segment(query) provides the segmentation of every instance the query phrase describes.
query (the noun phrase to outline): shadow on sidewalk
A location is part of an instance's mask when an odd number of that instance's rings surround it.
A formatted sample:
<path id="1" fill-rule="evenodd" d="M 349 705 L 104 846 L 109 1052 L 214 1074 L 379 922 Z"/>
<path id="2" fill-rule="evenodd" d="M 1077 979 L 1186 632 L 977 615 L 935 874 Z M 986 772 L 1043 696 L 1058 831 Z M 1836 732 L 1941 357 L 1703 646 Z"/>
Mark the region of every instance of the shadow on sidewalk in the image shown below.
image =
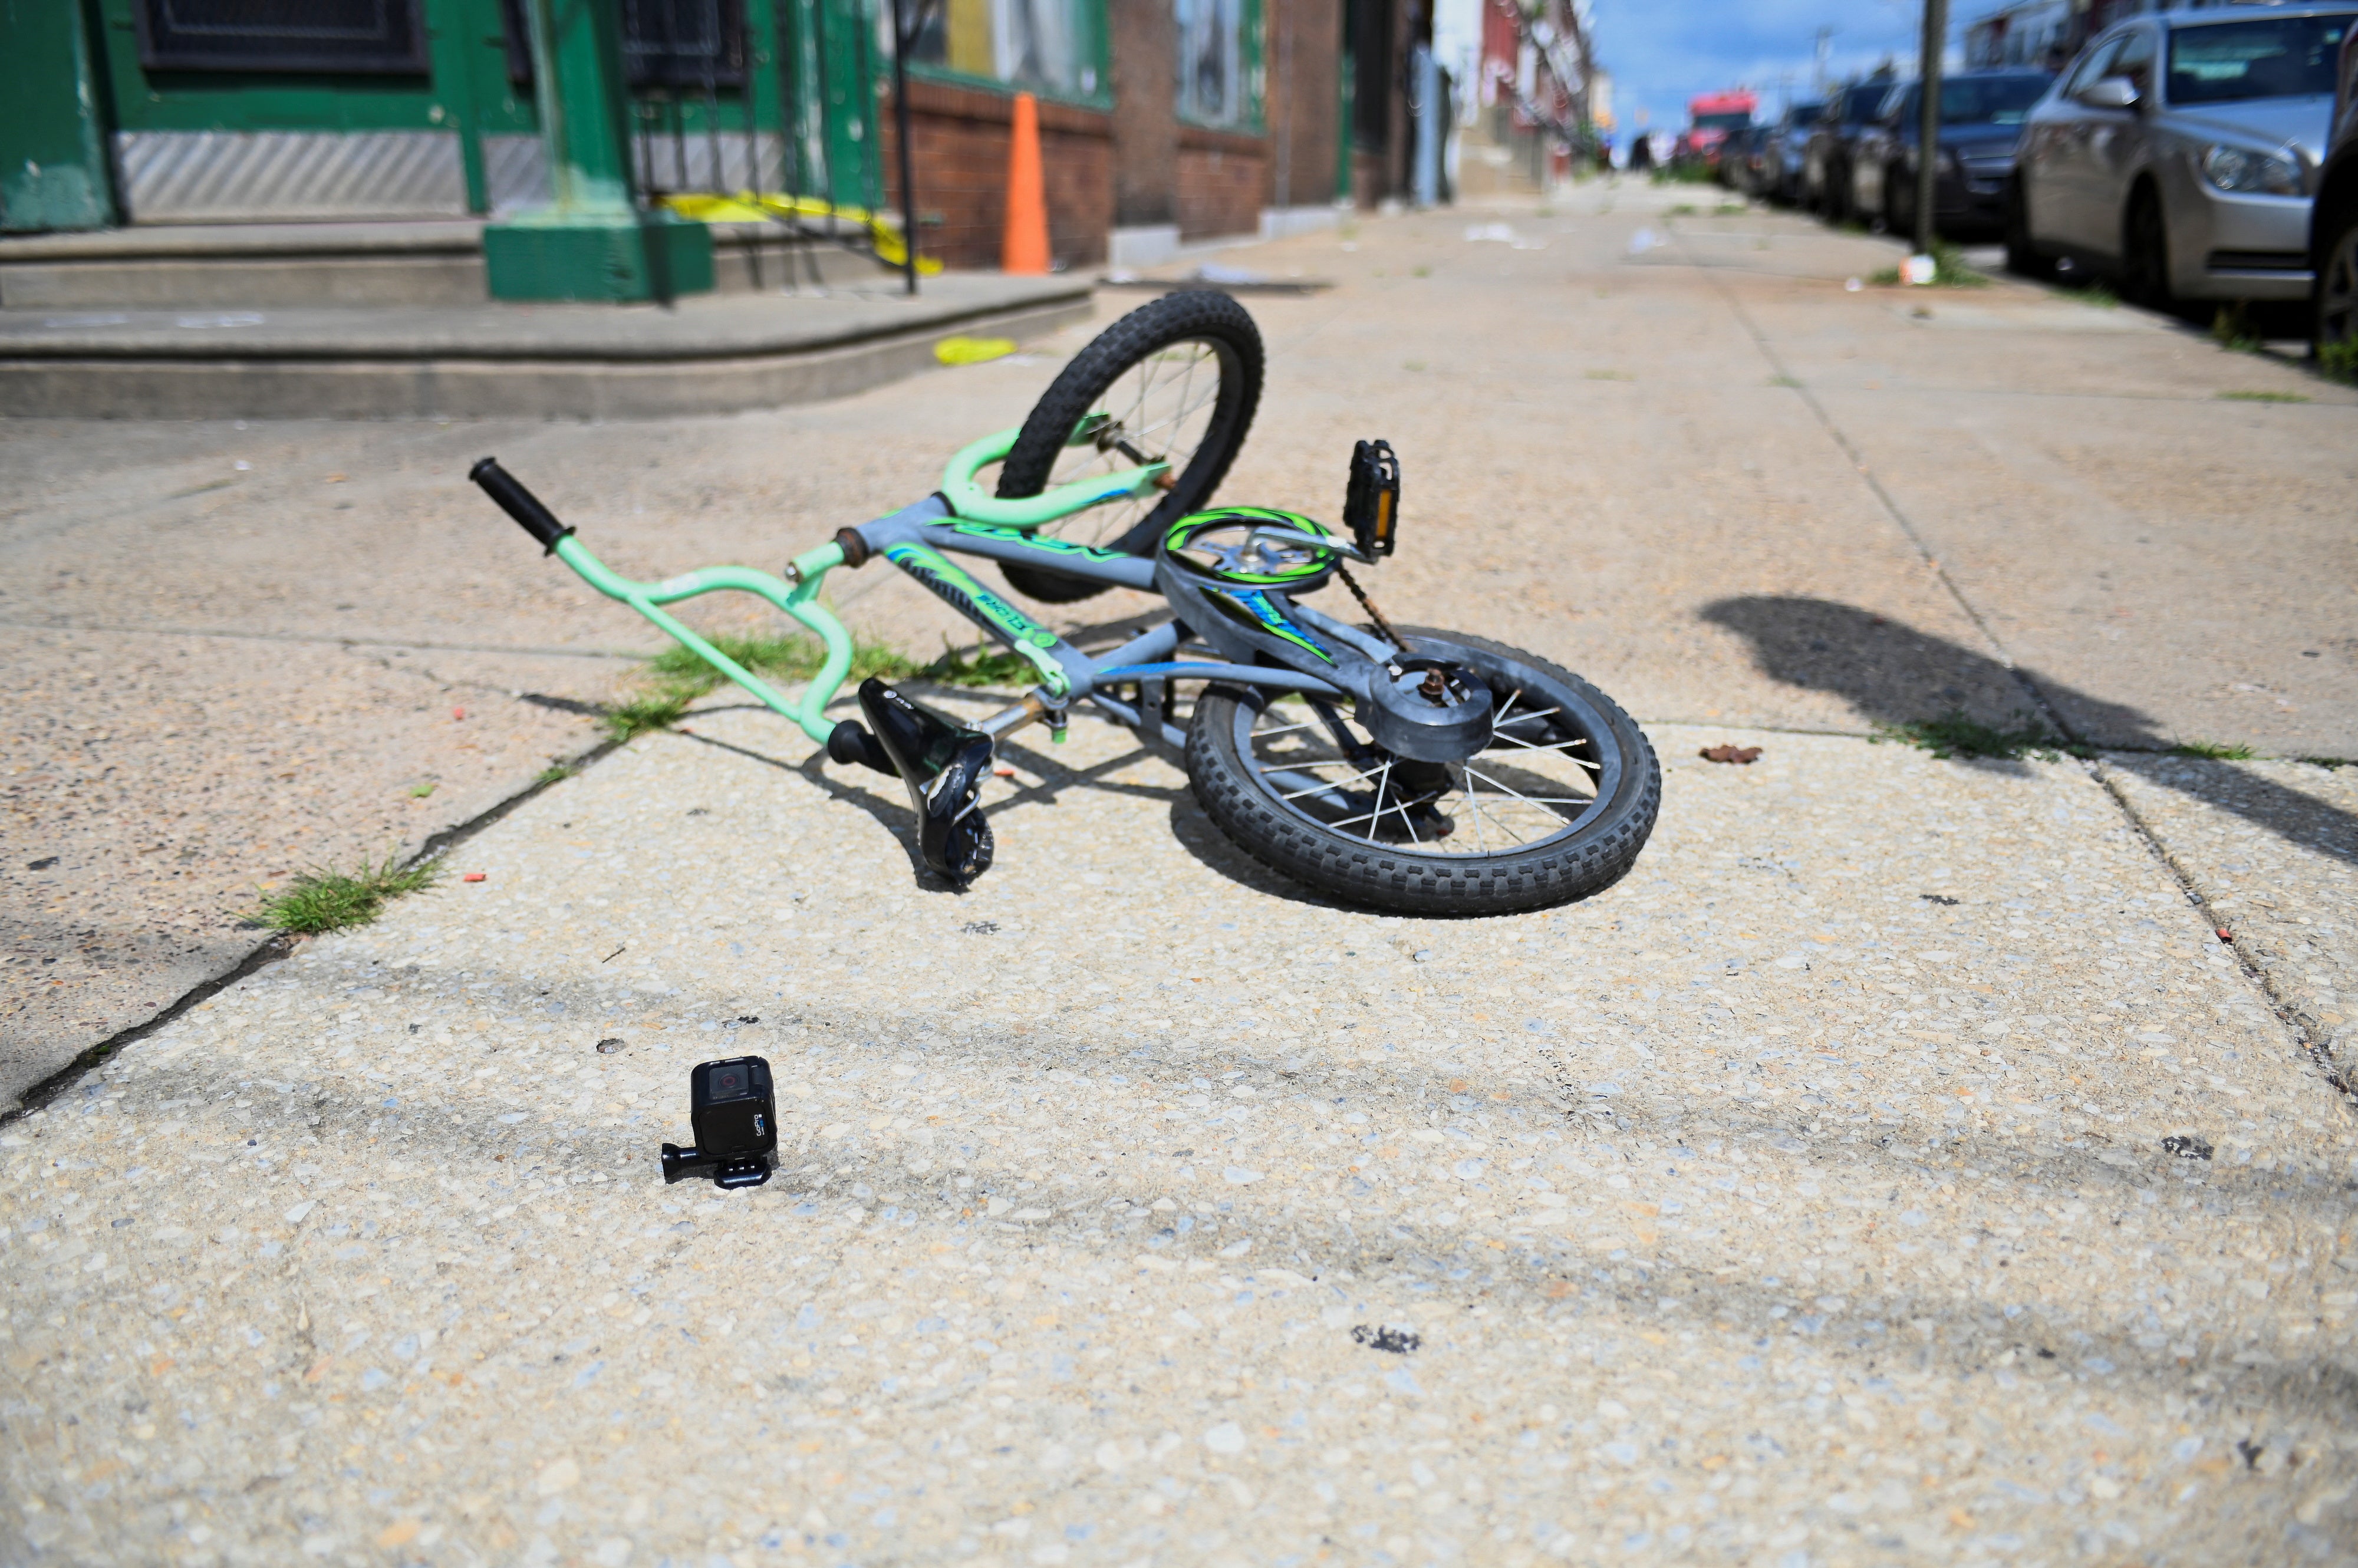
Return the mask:
<path id="1" fill-rule="evenodd" d="M 1962 708 L 1980 719 L 2043 728 L 2011 670 L 1979 653 L 1855 606 L 1801 596 L 1744 596 L 1719 600 L 1704 607 L 1701 619 L 1745 637 L 1762 673 L 1783 684 L 1835 694 L 1875 726 L 1921 722 Z M 2158 720 L 2132 707 L 2092 696 L 2032 670 L 2020 675 L 2046 697 L 2052 709 L 2083 715 L 2099 732 L 2136 736 L 2136 749 L 2104 749 L 2109 764 L 2250 821 L 2299 848 L 2358 863 L 2358 816 L 2235 764 L 2179 754 Z M 1975 765 L 2018 771 L 2020 764 L 1998 759 L 1965 759 Z M 2068 732 L 2060 740 L 2077 744 L 2082 737 Z"/>

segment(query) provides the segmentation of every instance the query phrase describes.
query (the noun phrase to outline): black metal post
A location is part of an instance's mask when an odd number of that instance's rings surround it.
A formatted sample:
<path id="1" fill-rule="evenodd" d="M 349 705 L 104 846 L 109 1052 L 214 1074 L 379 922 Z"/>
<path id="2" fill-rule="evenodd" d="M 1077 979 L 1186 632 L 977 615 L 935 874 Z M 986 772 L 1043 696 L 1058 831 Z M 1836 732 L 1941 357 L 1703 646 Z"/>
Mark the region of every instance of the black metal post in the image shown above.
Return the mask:
<path id="1" fill-rule="evenodd" d="M 906 57 L 914 37 L 906 18 L 910 0 L 892 0 L 894 39 L 894 103 L 898 168 L 903 231 L 905 292 L 913 297 L 918 293 L 917 252 L 917 221 L 914 189 Z"/>
<path id="2" fill-rule="evenodd" d="M 1932 254 L 1935 232 L 1939 138 L 1942 72 L 1947 17 L 1947 0 L 1924 0 L 1920 69 L 1921 94 L 1914 241 L 1917 254 Z"/>

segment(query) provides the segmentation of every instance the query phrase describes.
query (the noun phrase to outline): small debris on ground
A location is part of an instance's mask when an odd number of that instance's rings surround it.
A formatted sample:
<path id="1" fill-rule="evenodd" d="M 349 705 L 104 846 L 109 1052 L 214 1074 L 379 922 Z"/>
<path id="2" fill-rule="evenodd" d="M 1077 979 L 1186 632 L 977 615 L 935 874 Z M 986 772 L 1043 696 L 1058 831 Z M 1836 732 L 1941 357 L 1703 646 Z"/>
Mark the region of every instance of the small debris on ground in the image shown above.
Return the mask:
<path id="1" fill-rule="evenodd" d="M 1356 1343 L 1387 1353 L 1406 1355 L 1421 1347 L 1421 1336 L 1413 1332 L 1387 1326 L 1378 1327 L 1359 1324 L 1352 1328 L 1351 1336 Z"/>
<path id="2" fill-rule="evenodd" d="M 466 873 L 462 876 L 462 881 L 469 883 L 475 883 L 486 881 L 487 873 L 477 871 Z"/>
<path id="3" fill-rule="evenodd" d="M 607 1037 L 600 1040 L 595 1048 L 597 1053 L 602 1054 L 611 1054 L 618 1053 L 624 1049 L 624 1041 L 620 1037 Z"/>
<path id="4" fill-rule="evenodd" d="M 1703 749 L 1699 753 L 1702 758 L 1712 762 L 1747 765 L 1757 761 L 1763 752 L 1759 747 L 1740 747 L 1724 743 L 1720 745 Z"/>
<path id="5" fill-rule="evenodd" d="M 2160 1140 L 2161 1146 L 2166 1152 L 2181 1159 L 2208 1161 L 2212 1159 L 2215 1147 L 2210 1142 L 2194 1135 L 2167 1135 Z"/>

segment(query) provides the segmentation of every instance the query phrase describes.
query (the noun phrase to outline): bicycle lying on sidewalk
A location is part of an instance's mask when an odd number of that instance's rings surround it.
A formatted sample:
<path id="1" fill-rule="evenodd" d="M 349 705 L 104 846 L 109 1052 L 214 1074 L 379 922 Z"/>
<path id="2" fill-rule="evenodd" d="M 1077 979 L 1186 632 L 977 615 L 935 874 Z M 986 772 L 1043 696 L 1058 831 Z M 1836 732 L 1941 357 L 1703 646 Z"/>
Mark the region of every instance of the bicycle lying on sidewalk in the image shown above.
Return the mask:
<path id="1" fill-rule="evenodd" d="M 719 566 L 647 584 L 614 574 L 493 458 L 480 460 L 470 476 L 534 537 L 599 590 L 630 606 L 826 748 L 830 760 L 898 775 L 909 790 L 925 866 L 961 887 L 990 867 L 993 839 L 979 802 L 1000 740 L 1038 722 L 1061 741 L 1076 703 L 1183 753 L 1197 802 L 1237 846 L 1282 874 L 1348 903 L 1419 915 L 1498 914 L 1555 905 L 1599 892 L 1624 874 L 1650 836 L 1660 802 L 1659 762 L 1637 724 L 1600 690 L 1541 657 L 1474 634 L 1390 624 L 1348 569 L 1390 557 L 1398 539 L 1400 466 L 1385 442 L 1359 442 L 1351 460 L 1341 533 L 1298 513 L 1206 503 L 1239 449 L 1258 402 L 1263 356 L 1252 319 L 1226 295 L 1184 292 L 1152 302 L 1118 321 L 1066 365 L 1022 427 L 979 440 L 952 458 L 937 492 L 795 557 L 781 578 L 743 567 Z M 871 677 L 857 690 L 862 721 L 826 717 L 853 662 L 850 634 L 819 597 L 827 574 L 881 558 L 897 566 L 1027 663 L 1039 681 L 1021 701 L 969 727 Z M 826 663 L 797 700 L 789 700 L 663 608 L 723 589 L 758 593 L 820 638 Z M 1171 616 L 1102 655 L 1087 656 L 948 557 L 989 558 L 1025 597 L 1070 603 L 1119 585 L 1163 596 Z M 1339 577 L 1367 616 L 1355 624 L 1302 601 Z M 996 494 L 977 476 L 998 464 Z M 1182 687 L 1196 687 L 1181 724 Z"/>

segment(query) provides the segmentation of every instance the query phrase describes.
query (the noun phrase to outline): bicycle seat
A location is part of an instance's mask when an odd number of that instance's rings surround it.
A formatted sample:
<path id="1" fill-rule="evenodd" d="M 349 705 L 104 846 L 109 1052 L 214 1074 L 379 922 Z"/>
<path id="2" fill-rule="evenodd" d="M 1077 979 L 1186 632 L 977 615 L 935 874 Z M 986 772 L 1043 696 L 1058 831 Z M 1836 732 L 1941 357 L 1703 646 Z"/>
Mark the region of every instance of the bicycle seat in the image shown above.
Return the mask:
<path id="1" fill-rule="evenodd" d="M 876 738 L 904 784 L 919 820 L 921 854 L 926 866 L 962 888 L 979 877 L 992 863 L 994 840 L 978 801 L 982 781 L 989 776 L 994 752 L 993 740 L 907 697 L 872 676 L 859 687 L 858 701 Z"/>

